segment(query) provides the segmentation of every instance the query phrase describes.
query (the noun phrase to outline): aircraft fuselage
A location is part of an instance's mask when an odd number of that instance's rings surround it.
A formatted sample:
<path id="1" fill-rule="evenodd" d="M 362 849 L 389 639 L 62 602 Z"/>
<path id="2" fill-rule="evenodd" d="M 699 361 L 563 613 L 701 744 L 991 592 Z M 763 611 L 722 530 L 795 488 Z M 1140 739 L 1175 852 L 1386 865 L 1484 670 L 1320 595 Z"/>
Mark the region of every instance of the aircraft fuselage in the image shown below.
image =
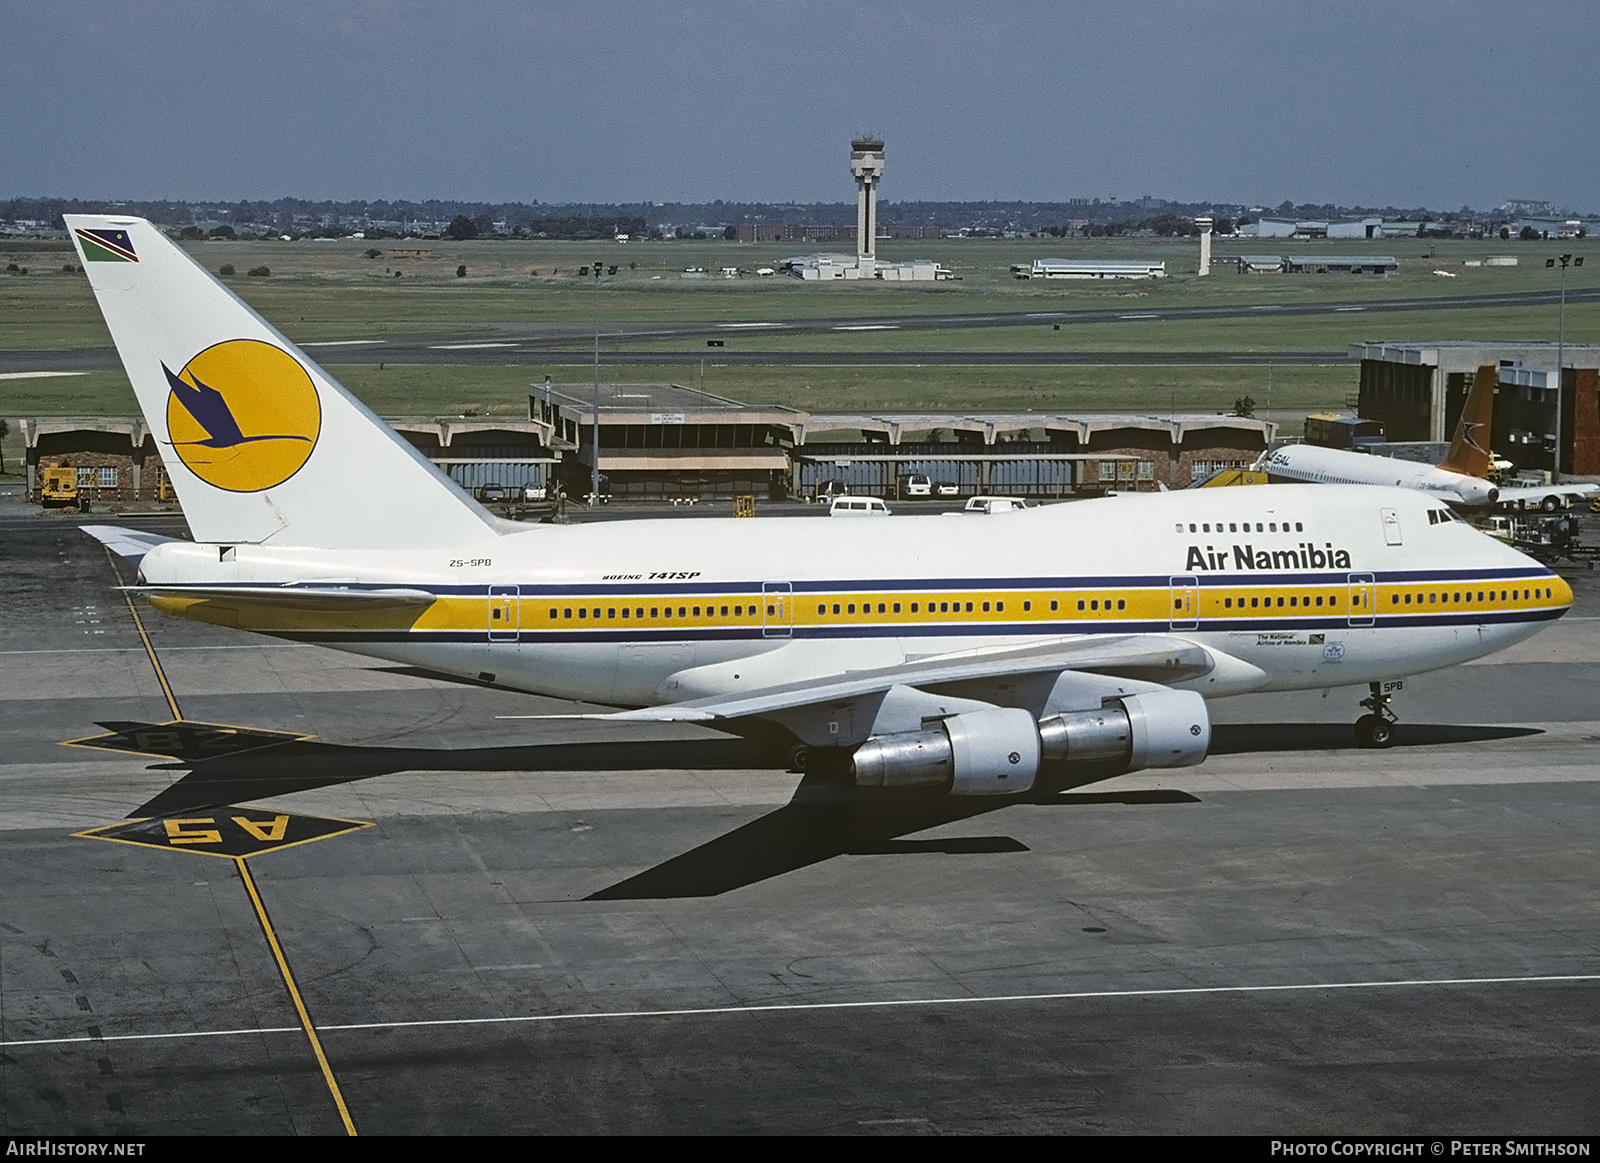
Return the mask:
<path id="1" fill-rule="evenodd" d="M 161 545 L 140 566 L 158 609 L 544 694 L 610 705 L 646 706 L 912 662 L 925 657 L 1058 640 L 1161 634 L 1203 646 L 1216 665 L 1168 684 L 1213 696 L 1376 682 L 1468 661 L 1527 637 L 1570 606 L 1571 589 L 1548 569 L 1455 520 L 1424 495 L 1388 489 L 1319 487 L 1227 490 L 1113 497 L 999 515 L 894 517 L 869 521 L 690 519 L 545 526 L 454 548 L 339 552 L 262 546 Z M 288 596 L 314 586 L 376 593 L 399 587 L 426 595 L 422 604 L 395 608 L 282 604 L 260 594 L 269 585 Z"/>

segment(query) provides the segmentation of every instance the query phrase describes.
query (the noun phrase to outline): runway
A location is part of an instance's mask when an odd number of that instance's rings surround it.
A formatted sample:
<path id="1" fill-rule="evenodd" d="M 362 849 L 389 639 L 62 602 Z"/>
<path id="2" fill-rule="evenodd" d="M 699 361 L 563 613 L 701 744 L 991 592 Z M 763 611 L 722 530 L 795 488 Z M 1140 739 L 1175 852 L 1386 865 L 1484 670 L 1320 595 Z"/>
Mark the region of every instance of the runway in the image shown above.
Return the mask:
<path id="1" fill-rule="evenodd" d="M 1247 697 L 1213 704 L 1215 748 L 1202 767 L 1057 787 L 1005 805 L 855 794 L 792 774 L 750 744 L 702 730 L 497 719 L 574 707 L 164 617 L 125 601 L 108 556 L 67 517 L 0 500 L 0 827 L 0 1122 L 8 1134 L 788 1133 L 1597 1133 L 1600 1084 L 1600 767 L 1600 575 L 1568 570 L 1578 604 L 1562 623 L 1499 657 L 1406 681 L 1400 747 L 1358 751 L 1349 737 L 1361 691 Z M 120 522 L 175 532 L 174 516 Z"/>
<path id="2" fill-rule="evenodd" d="M 1116 308 L 860 316 L 750 322 L 691 322 L 601 327 L 607 364 L 698 365 L 705 353 L 639 348 L 641 344 L 703 338 L 731 342 L 758 335 L 762 338 L 864 331 L 951 331 L 1008 327 L 1311 316 L 1357 312 L 1399 312 L 1539 306 L 1560 302 L 1558 291 L 1544 291 L 1302 303 Z M 538 327 L 502 326 L 449 335 L 377 339 L 365 338 L 307 343 L 306 350 L 323 365 L 379 363 L 473 365 L 582 363 L 593 359 L 592 326 L 559 324 Z M 714 348 L 717 363 L 780 366 L 1174 365 L 1326 364 L 1346 362 L 1343 352 L 1194 352 L 1150 350 L 1147 345 L 1136 351 L 993 352 L 905 351 L 821 352 Z M 121 366 L 113 348 L 0 351 L 0 373 L 107 370 Z M 1600 302 L 1600 288 L 1568 290 L 1567 303 Z M 635 345 L 632 351 L 616 351 L 618 344 Z"/>

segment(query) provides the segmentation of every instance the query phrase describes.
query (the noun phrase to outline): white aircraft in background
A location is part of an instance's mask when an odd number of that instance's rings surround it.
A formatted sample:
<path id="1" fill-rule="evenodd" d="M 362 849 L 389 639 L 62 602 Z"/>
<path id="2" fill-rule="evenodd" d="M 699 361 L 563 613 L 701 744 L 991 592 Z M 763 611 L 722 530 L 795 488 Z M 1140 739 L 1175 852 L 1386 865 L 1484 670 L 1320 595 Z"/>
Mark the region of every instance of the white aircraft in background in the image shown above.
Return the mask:
<path id="1" fill-rule="evenodd" d="M 901 515 L 871 521 L 678 519 L 528 526 L 495 519 L 147 221 L 73 214 L 66 220 L 194 536 L 193 543 L 109 526 L 87 530 L 138 566 L 138 590 L 165 613 L 382 658 L 514 689 L 624 708 L 587 718 L 698 722 L 738 733 L 784 727 L 796 767 L 824 752 L 860 786 L 928 786 L 961 795 L 1026 793 L 1046 760 L 1108 772 L 1199 764 L 1212 736 L 1205 699 L 1247 692 L 1370 684 L 1358 736 L 1376 746 L 1394 737 L 1384 681 L 1478 658 L 1524 639 L 1569 609 L 1572 590 L 1545 567 L 1457 521 L 1434 500 L 1406 490 L 1283 487 L 1118 496 L 1020 511 L 972 521 Z M 347 504 L 352 480 L 382 482 L 360 507 Z"/>
<path id="2" fill-rule="evenodd" d="M 1600 486 L 1581 484 L 1500 487 L 1487 479 L 1494 390 L 1498 380 L 1498 367 L 1491 364 L 1479 368 L 1467 397 L 1448 453 L 1437 467 L 1387 457 L 1304 444 L 1288 445 L 1261 455 L 1252 469 L 1267 472 L 1269 480 L 1303 483 L 1330 483 L 1384 485 L 1418 490 L 1463 507 L 1476 508 L 1499 504 L 1516 508 L 1541 507 L 1550 512 L 1600 491 Z"/>

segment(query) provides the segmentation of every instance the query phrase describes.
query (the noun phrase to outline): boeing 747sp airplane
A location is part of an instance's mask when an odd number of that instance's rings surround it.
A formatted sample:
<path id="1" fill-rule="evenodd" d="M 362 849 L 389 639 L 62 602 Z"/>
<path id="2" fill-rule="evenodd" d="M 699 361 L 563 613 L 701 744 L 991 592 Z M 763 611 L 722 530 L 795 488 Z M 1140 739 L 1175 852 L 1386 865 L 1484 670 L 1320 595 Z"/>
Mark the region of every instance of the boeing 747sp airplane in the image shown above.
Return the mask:
<path id="1" fill-rule="evenodd" d="M 88 530 L 138 566 L 138 591 L 165 613 L 302 641 L 512 688 L 615 707 L 594 718 L 695 722 L 737 731 L 776 723 L 793 737 L 795 762 L 824 748 L 864 786 L 928 785 L 961 795 L 1027 792 L 1045 761 L 1132 769 L 1199 764 L 1212 736 L 1206 699 L 1247 692 L 1370 685 L 1358 735 L 1370 745 L 1393 738 L 1383 682 L 1474 659 L 1523 640 L 1570 608 L 1571 589 L 1545 567 L 1466 526 L 1436 499 L 1408 489 L 1288 486 L 1107 497 L 961 521 L 902 515 L 874 521 L 687 519 L 529 527 L 495 519 L 147 221 L 115 216 L 68 216 L 68 225 L 193 533 L 192 543 L 108 526 Z M 383 487 L 361 509 L 333 503 L 356 474 Z"/>

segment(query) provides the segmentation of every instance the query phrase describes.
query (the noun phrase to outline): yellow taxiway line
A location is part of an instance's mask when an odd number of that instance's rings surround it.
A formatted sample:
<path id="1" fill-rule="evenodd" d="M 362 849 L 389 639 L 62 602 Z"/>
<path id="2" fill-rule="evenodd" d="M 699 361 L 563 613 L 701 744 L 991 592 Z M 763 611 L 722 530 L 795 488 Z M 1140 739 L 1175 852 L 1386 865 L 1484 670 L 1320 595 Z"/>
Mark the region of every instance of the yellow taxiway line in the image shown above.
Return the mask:
<path id="1" fill-rule="evenodd" d="M 254 907 L 260 925 L 269 945 L 346 1131 L 352 1138 L 358 1133 L 299 990 L 244 857 L 233 857 L 234 861 Z"/>

